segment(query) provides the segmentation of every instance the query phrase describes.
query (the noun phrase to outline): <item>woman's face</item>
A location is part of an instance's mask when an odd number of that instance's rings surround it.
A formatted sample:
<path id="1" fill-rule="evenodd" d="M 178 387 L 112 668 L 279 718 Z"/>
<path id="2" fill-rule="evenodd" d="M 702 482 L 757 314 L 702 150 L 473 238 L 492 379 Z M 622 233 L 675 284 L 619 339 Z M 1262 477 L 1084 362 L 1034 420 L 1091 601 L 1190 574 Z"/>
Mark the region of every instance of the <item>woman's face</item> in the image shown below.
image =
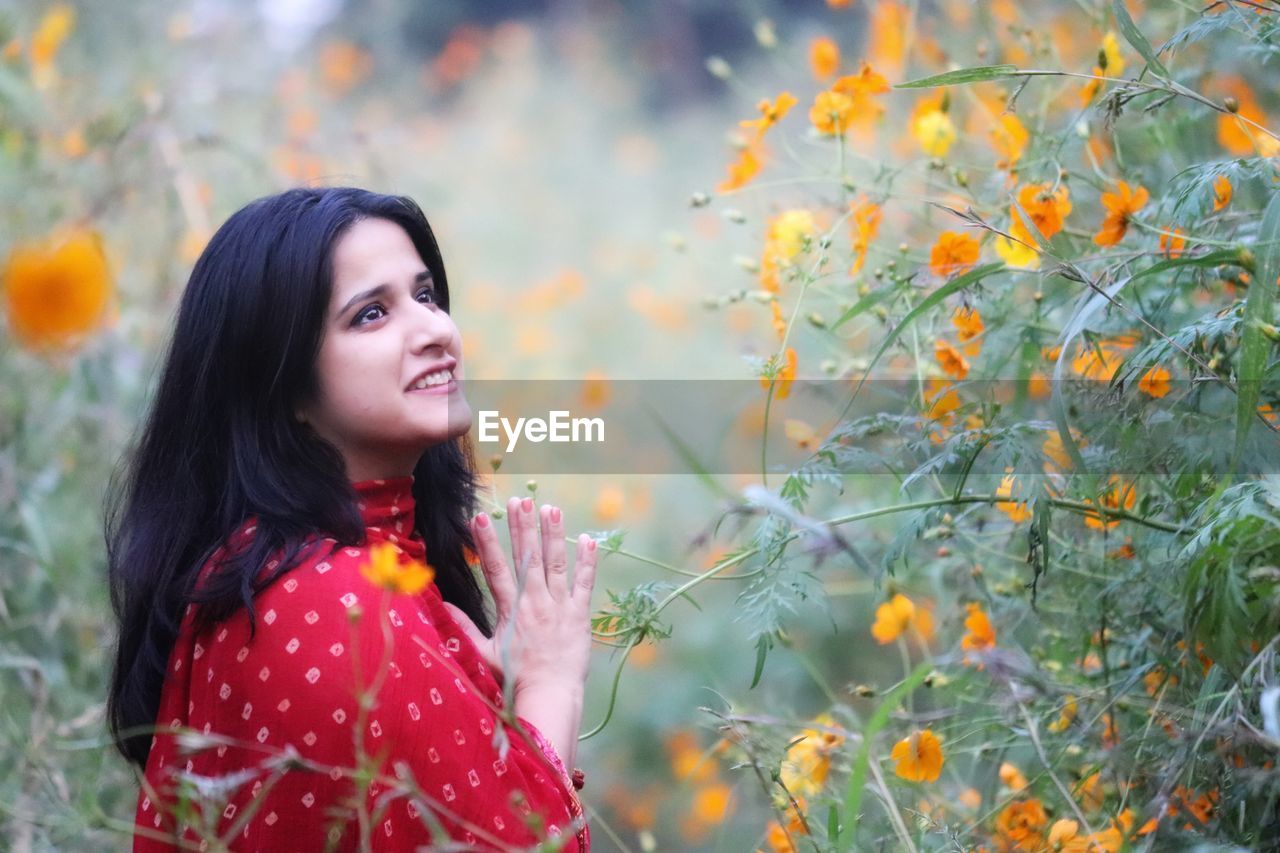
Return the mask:
<path id="1" fill-rule="evenodd" d="M 353 224 L 334 245 L 332 296 L 323 323 L 322 341 L 316 364 L 318 394 L 297 413 L 343 454 L 350 480 L 382 479 L 410 474 L 425 449 L 469 431 L 472 412 L 461 391 L 462 357 L 460 333 L 448 313 L 438 306 L 430 274 L 405 230 L 387 219 L 370 218 Z"/>

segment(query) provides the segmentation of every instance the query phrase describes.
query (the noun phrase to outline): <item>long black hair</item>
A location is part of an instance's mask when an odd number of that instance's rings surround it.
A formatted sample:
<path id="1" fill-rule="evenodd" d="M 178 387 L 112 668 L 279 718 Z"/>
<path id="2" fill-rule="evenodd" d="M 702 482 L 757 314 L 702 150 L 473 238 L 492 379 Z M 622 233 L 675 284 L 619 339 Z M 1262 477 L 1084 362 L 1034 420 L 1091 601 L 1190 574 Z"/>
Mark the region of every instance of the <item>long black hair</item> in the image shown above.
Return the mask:
<path id="1" fill-rule="evenodd" d="M 133 453 L 122 461 L 109 486 L 105 518 L 110 594 L 120 630 L 108 702 L 109 722 L 118 747 L 127 759 L 145 767 L 154 725 L 168 661 L 187 606 L 196 604 L 198 624 L 207 628 L 245 607 L 253 625 L 253 596 L 297 564 L 305 542 L 319 530 L 348 546 L 362 543 L 365 530 L 340 452 L 293 416 L 298 405 L 317 391 L 315 364 L 332 289 L 332 255 L 335 242 L 356 222 L 369 218 L 389 219 L 406 231 L 431 274 L 444 311 L 449 309 L 447 279 L 434 235 L 421 209 L 411 199 L 352 188 L 299 188 L 253 201 L 226 220 L 196 262 L 184 293 L 151 408 Z M 480 587 L 464 556 L 477 484 L 473 452 L 465 436 L 428 448 L 413 469 L 417 532 L 423 537 L 442 597 L 461 608 L 487 635 L 492 631 Z M 197 573 L 249 516 L 258 518 L 250 546 L 224 560 L 196 590 Z M 276 551 L 284 555 L 275 571 L 263 574 L 265 563 Z"/>

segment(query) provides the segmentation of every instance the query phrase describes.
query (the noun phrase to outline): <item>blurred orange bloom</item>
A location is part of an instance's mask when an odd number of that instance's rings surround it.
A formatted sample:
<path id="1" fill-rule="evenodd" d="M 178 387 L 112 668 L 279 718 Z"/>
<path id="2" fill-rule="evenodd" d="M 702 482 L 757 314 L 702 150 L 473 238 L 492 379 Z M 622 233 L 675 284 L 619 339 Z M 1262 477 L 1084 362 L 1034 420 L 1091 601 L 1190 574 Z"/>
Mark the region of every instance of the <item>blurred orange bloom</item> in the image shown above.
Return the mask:
<path id="1" fill-rule="evenodd" d="M 759 173 L 763 166 L 762 153 L 762 147 L 758 144 L 748 144 L 741 149 L 737 160 L 728 166 L 728 177 L 716 187 L 717 192 L 723 193 L 738 189 L 744 186 Z"/>
<path id="2" fill-rule="evenodd" d="M 989 137 L 993 148 L 1000 158 L 997 163 L 997 168 L 1011 170 L 1017 163 L 1021 157 L 1029 140 L 1029 134 L 1015 113 L 1006 113 L 999 116 L 989 132 Z"/>
<path id="3" fill-rule="evenodd" d="M 820 37 L 812 40 L 810 44 L 809 55 L 810 64 L 813 75 L 819 81 L 824 81 L 833 76 L 837 72 L 840 62 L 840 52 L 838 46 L 832 39 L 825 37 Z"/>
<path id="4" fill-rule="evenodd" d="M 423 590 L 434 578 L 434 569 L 426 564 L 412 559 L 400 560 L 402 553 L 394 544 L 381 542 L 373 545 L 369 553 L 369 562 L 360 566 L 361 575 L 375 586 L 394 592 L 407 595 L 415 595 Z"/>
<path id="5" fill-rule="evenodd" d="M 782 91 L 772 103 L 767 99 L 762 99 L 757 105 L 757 109 L 761 114 L 761 118 L 750 120 L 744 120 L 739 123 L 743 128 L 755 130 L 755 140 L 760 140 L 768 129 L 779 122 L 798 101 L 789 91 Z"/>
<path id="6" fill-rule="evenodd" d="M 859 272 L 864 266 L 870 243 L 877 235 L 881 219 L 882 210 L 880 205 L 870 202 L 865 196 L 861 196 L 851 204 L 850 228 L 855 260 L 850 272 L 851 275 Z"/>
<path id="7" fill-rule="evenodd" d="M 881 0 L 870 7 L 869 15 L 867 43 L 869 47 L 869 54 L 868 58 L 872 65 L 884 69 L 892 76 L 896 77 L 902 68 L 906 50 L 905 34 L 911 29 L 909 20 L 910 14 L 906 5 L 898 0 Z"/>
<path id="8" fill-rule="evenodd" d="M 996 645 L 996 633 L 990 622 L 988 617 L 979 604 L 971 602 L 966 605 L 967 615 L 964 621 L 964 625 L 967 631 L 961 642 L 962 649 L 966 651 L 990 649 Z"/>
<path id="9" fill-rule="evenodd" d="M 1011 802 L 996 816 L 996 828 L 1000 841 L 1006 845 L 1003 849 L 1032 851 L 1039 850 L 1045 843 L 1042 833 L 1048 819 L 1047 815 L 1040 800 L 1036 798 Z"/>
<path id="10" fill-rule="evenodd" d="M 1067 695 L 1064 700 L 1063 706 L 1058 718 L 1049 724 L 1046 728 L 1053 733 L 1060 733 L 1066 730 L 1074 721 L 1078 713 L 1078 704 L 1076 698 L 1072 695 Z"/>
<path id="11" fill-rule="evenodd" d="M 687 780 L 698 784 L 710 781 L 716 774 L 715 759 L 699 746 L 698 740 L 692 732 L 685 730 L 679 730 L 667 736 L 665 745 L 668 753 L 674 778 L 681 781 Z"/>
<path id="12" fill-rule="evenodd" d="M 809 797 L 817 794 L 821 791 L 829 772 L 832 754 L 846 741 L 842 734 L 825 730 L 836 727 L 835 721 L 829 714 L 819 714 L 813 721 L 815 727 L 802 730 L 799 740 L 791 746 L 781 764 L 779 776 L 788 791 L 799 797 Z"/>
<path id="13" fill-rule="evenodd" d="M 930 728 L 916 731 L 896 744 L 891 751 L 890 758 L 896 762 L 895 774 L 908 781 L 919 782 L 933 782 L 939 778 L 944 759 L 940 742 Z"/>
<path id="14" fill-rule="evenodd" d="M 711 827 L 721 824 L 732 811 L 732 789 L 728 784 L 716 781 L 700 786 L 694 791 L 689 812 L 681 822 L 681 831 L 686 840 L 696 843 L 703 839 Z"/>
<path id="15" fill-rule="evenodd" d="M 979 242 L 971 236 L 960 232 L 947 231 L 941 234 L 931 249 L 930 262 L 930 270 L 936 275 L 944 278 L 960 274 L 975 265 L 980 253 Z"/>
<path id="16" fill-rule="evenodd" d="M 832 89 L 818 93 L 808 115 L 814 128 L 824 135 L 841 135 L 847 130 L 855 114 L 855 102 L 849 95 Z"/>
<path id="17" fill-rule="evenodd" d="M 1123 480 L 1117 475 L 1113 475 L 1108 479 L 1109 490 L 1102 495 L 1101 505 L 1103 509 L 1129 511 L 1133 509 L 1136 499 L 1136 489 L 1134 484 Z M 1120 523 L 1119 519 L 1111 517 L 1103 518 L 1098 512 L 1090 512 L 1085 514 L 1084 521 L 1087 527 L 1099 530 L 1112 529 Z M 1092 502 L 1086 499 L 1086 503 Z"/>
<path id="18" fill-rule="evenodd" d="M 1134 190 L 1126 181 L 1118 181 L 1116 192 L 1101 195 L 1101 203 L 1107 211 L 1101 229 L 1093 238 L 1094 242 L 1101 246 L 1113 246 L 1125 236 L 1131 217 L 1147 203 L 1149 192 L 1139 184 Z"/>
<path id="19" fill-rule="evenodd" d="M 1175 259 L 1181 256 L 1184 252 L 1186 244 L 1186 239 L 1181 228 L 1174 228 L 1167 233 L 1161 232 L 1159 239 L 1159 251 L 1170 259 Z"/>
<path id="20" fill-rule="evenodd" d="M 954 326 L 958 331 L 958 337 L 961 342 L 967 342 L 982 335 L 985 329 L 981 315 L 976 309 L 959 305 L 953 313 L 952 322 Z"/>
<path id="21" fill-rule="evenodd" d="M 781 400 L 786 399 L 789 395 L 791 383 L 795 379 L 797 364 L 797 357 L 794 348 L 788 346 L 784 355 L 785 361 L 774 380 L 775 386 L 775 399 Z M 760 384 L 763 389 L 768 390 L 771 381 L 766 377 L 760 376 Z"/>
<path id="22" fill-rule="evenodd" d="M 1111 381 L 1123 360 L 1124 353 L 1131 349 L 1137 339 L 1131 335 L 1121 335 L 1114 338 L 1092 344 L 1083 344 L 1079 353 L 1071 362 L 1072 370 L 1084 378 L 1089 379 Z"/>
<path id="23" fill-rule="evenodd" d="M 847 8 L 852 4 L 852 0 L 826 0 L 828 7 L 835 9 L 840 9 Z"/>
<path id="24" fill-rule="evenodd" d="M 1008 516 L 1013 523 L 1021 523 L 1031 518 L 1032 514 L 1026 501 L 1011 502 L 996 502 L 995 507 Z M 1011 473 L 1005 475 L 995 492 L 998 497 L 1012 497 L 1016 483 L 1015 477 Z"/>
<path id="25" fill-rule="evenodd" d="M 1139 381 L 1138 386 L 1141 391 L 1154 398 L 1161 398 L 1167 395 L 1170 389 L 1170 372 L 1163 367 L 1157 365 L 1148 369 Z"/>
<path id="26" fill-rule="evenodd" d="M 1028 783 L 1024 774 L 1014 764 L 1007 762 L 1003 762 L 999 768 L 998 773 L 1001 783 L 1015 792 L 1019 791 L 1027 787 Z"/>
<path id="27" fill-rule="evenodd" d="M 968 374 L 970 367 L 969 363 L 959 351 L 946 340 L 940 338 L 935 341 L 935 356 L 943 371 L 954 379 L 963 380 Z"/>
<path id="28" fill-rule="evenodd" d="M 74 29 L 76 18 L 75 8 L 66 3 L 56 3 L 44 13 L 31 39 L 29 48 L 31 63 L 39 83 L 47 80 L 57 54 L 64 42 Z"/>
<path id="29" fill-rule="evenodd" d="M 320 50 L 319 63 L 322 82 L 331 93 L 338 96 L 345 94 L 369 76 L 373 66 L 373 60 L 369 53 L 348 41 L 340 40 L 327 43 Z"/>
<path id="30" fill-rule="evenodd" d="M 1219 113 L 1217 120 L 1217 137 L 1220 144 L 1230 153 L 1237 156 L 1252 156 L 1273 157 L 1280 153 L 1280 141 L 1258 129 L 1255 125 L 1268 126 L 1268 118 L 1258 103 L 1252 89 L 1244 79 L 1234 75 L 1223 78 L 1223 85 L 1229 96 L 1235 99 L 1237 107 L 1234 112 Z"/>
<path id="31" fill-rule="evenodd" d="M 932 638 L 934 629 L 933 618 L 927 609 L 918 606 L 908 597 L 900 593 L 895 593 L 890 600 L 879 605 L 876 611 L 875 621 L 870 630 L 873 637 L 882 645 L 890 643 L 910 629 L 914 629 L 926 642 Z"/>
<path id="32" fill-rule="evenodd" d="M 884 112 L 886 108 L 873 97 L 889 92 L 891 88 L 886 79 L 878 73 L 867 63 L 863 62 L 858 74 L 842 76 L 832 84 L 831 91 L 847 96 L 852 102 L 852 110 L 842 126 L 846 129 L 851 126 L 866 127 L 873 124 Z"/>
<path id="33" fill-rule="evenodd" d="M 12 249 L 3 271 L 2 285 L 10 326 L 16 338 L 25 345 L 39 349 L 74 347 L 103 321 L 113 290 L 113 283 L 99 234 L 81 228 L 34 244 L 19 244 Z"/>
<path id="34" fill-rule="evenodd" d="M 1226 207 L 1232 199 L 1233 191 L 1232 184 L 1226 175 L 1219 175 L 1215 180 L 1213 185 L 1214 189 L 1214 198 L 1213 207 L 1215 212 L 1219 211 Z"/>

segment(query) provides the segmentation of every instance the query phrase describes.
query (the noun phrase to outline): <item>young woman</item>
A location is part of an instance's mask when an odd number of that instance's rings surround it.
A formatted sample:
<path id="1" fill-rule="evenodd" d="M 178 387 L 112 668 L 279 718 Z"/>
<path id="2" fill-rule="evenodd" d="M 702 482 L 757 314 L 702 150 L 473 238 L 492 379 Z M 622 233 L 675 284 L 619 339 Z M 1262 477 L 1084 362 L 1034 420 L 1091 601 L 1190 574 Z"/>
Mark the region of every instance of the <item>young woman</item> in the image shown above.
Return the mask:
<path id="1" fill-rule="evenodd" d="M 569 578 L 562 511 L 515 498 L 506 504 L 514 571 L 507 566 L 492 519 L 474 512 L 476 476 L 467 438 L 471 413 L 464 396 L 461 341 L 450 310 L 445 270 L 430 226 L 413 201 L 351 188 L 297 189 L 255 201 L 232 216 L 214 236 L 190 276 L 148 420 L 107 511 L 107 539 L 112 597 L 120 629 L 108 711 L 122 753 L 144 771 L 136 815 L 135 850 L 192 849 L 222 843 L 234 849 L 513 849 L 557 837 L 564 850 L 587 850 L 589 835 L 571 776 L 590 647 L 589 605 L 597 556 L 594 540 L 578 537 L 573 579 Z M 497 611 L 492 625 L 467 555 L 477 555 Z"/>

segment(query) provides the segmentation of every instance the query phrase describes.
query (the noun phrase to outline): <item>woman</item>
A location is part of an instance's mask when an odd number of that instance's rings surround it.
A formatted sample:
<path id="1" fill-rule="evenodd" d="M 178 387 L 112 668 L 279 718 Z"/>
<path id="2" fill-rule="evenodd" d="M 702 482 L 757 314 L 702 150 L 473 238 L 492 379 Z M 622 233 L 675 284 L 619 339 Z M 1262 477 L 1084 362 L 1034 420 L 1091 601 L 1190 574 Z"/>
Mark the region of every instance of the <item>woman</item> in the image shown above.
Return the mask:
<path id="1" fill-rule="evenodd" d="M 119 748 L 144 771 L 136 816 L 135 851 L 225 843 L 236 850 L 411 849 L 453 843 L 452 849 L 512 849 L 557 835 L 565 850 L 587 850 L 590 839 L 567 767 L 573 766 L 590 645 L 589 600 L 595 576 L 596 544 L 584 534 L 577 539 L 575 577 L 568 576 L 563 516 L 558 508 L 512 499 L 506 507 L 516 578 L 507 567 L 492 519 L 474 511 L 476 478 L 466 433 L 472 416 L 462 392 L 462 341 L 451 317 L 445 270 L 429 225 L 413 201 L 351 188 L 297 189 L 252 202 L 224 223 L 192 270 L 148 420 L 123 480 L 109 503 L 107 537 L 112 599 L 121 626 L 108 710 Z M 497 610 L 492 627 L 467 553 L 477 554 Z"/>

